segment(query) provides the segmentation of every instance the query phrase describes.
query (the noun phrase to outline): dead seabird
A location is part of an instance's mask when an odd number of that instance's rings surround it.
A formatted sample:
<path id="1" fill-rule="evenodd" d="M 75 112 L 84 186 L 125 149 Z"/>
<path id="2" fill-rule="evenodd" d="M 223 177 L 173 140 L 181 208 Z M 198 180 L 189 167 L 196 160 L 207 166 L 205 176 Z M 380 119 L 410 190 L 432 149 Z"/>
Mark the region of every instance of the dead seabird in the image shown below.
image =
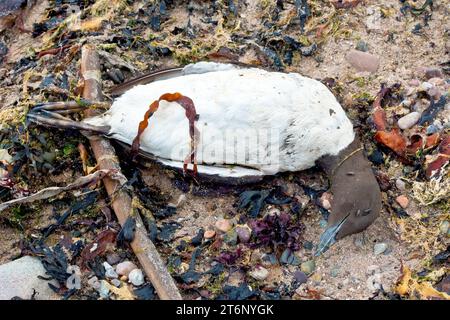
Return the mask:
<path id="1" fill-rule="evenodd" d="M 29 120 L 39 123 L 64 128 L 74 128 L 107 136 L 129 146 L 143 156 L 159 162 L 169 167 L 186 170 L 190 163 L 198 175 L 244 181 L 288 171 L 300 171 L 318 164 L 326 171 L 331 182 L 331 212 L 326 230 L 316 251 L 318 255 L 337 240 L 347 235 L 363 231 L 375 220 L 381 209 L 381 193 L 363 149 L 353 130 L 352 124 L 333 94 L 321 82 L 293 73 L 270 72 L 257 68 L 210 62 L 201 62 L 187 66 L 148 75 L 138 81 L 131 82 L 132 86 L 114 101 L 110 109 L 103 114 L 76 122 L 57 113 L 63 108 L 81 109 L 80 103 L 49 103 L 35 107 L 28 115 Z"/>

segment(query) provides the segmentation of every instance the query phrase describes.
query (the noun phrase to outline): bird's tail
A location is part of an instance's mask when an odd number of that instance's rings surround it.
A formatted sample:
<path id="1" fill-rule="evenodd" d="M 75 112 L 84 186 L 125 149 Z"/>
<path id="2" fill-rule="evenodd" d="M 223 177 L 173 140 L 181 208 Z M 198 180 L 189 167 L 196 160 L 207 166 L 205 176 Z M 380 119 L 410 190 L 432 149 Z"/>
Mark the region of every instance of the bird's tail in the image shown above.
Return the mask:
<path id="1" fill-rule="evenodd" d="M 94 125 L 81 121 L 76 121 L 69 118 L 65 115 L 82 111 L 90 107 L 98 104 L 99 103 L 94 103 L 84 100 L 79 101 L 59 102 L 42 103 L 37 105 L 30 110 L 27 115 L 27 121 L 33 122 L 41 125 L 64 129 L 73 129 L 82 131 L 93 134 L 103 134 L 105 135 L 109 133 L 110 129 L 109 125 Z"/>

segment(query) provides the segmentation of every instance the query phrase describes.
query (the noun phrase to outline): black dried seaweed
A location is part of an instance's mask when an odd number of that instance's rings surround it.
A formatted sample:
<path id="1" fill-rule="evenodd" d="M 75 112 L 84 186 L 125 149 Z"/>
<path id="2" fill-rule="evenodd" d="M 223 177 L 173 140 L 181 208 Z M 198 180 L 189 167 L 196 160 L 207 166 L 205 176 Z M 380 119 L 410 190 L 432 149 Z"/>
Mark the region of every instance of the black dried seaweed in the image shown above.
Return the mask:
<path id="1" fill-rule="evenodd" d="M 99 194 L 95 191 L 96 192 L 91 192 L 85 197 L 81 201 L 77 202 L 69 209 L 65 212 L 57 219 L 56 223 L 42 229 L 42 236 L 40 240 L 41 242 L 43 241 L 58 228 L 63 224 L 64 224 L 68 217 L 77 214 L 82 210 L 86 209 L 95 203 Z"/>
<path id="2" fill-rule="evenodd" d="M 265 199 L 269 196 L 271 190 L 261 190 L 259 191 L 246 191 L 240 194 L 238 208 L 241 209 L 249 208 L 249 213 L 248 211 L 249 216 L 253 218 L 257 217 L 259 213 L 263 207 L 265 203 Z"/>
<path id="3" fill-rule="evenodd" d="M 204 229 L 202 228 L 200 228 L 196 236 L 191 239 L 191 245 L 193 245 L 195 247 L 201 244 L 203 239 L 204 231 Z"/>
<path id="4" fill-rule="evenodd" d="M 433 258 L 433 262 L 434 264 L 438 264 L 449 263 L 450 255 L 450 246 L 447 246 L 446 250 L 443 251 L 439 253 L 435 256 Z"/>
<path id="5" fill-rule="evenodd" d="M 193 252 L 192 255 L 191 260 L 189 264 L 189 270 L 184 273 L 179 276 L 179 278 L 184 282 L 182 283 L 189 284 L 194 283 L 198 281 L 202 275 L 202 274 L 195 271 L 195 266 L 197 259 L 201 253 L 201 248 L 197 247 Z"/>
<path id="6" fill-rule="evenodd" d="M 436 102 L 432 99 L 429 106 L 428 107 L 422 114 L 420 119 L 419 120 L 418 124 L 422 126 L 426 123 L 432 123 L 438 112 L 439 112 L 444 109 L 445 106 L 447 101 L 446 102 L 446 98 L 443 94 L 437 102 Z"/>
<path id="7" fill-rule="evenodd" d="M 245 283 L 243 283 L 237 287 L 235 286 L 225 285 L 223 289 L 223 294 L 218 296 L 216 299 L 219 300 L 245 300 L 254 297 L 258 295 L 258 291 L 254 290 L 252 290 L 250 286 Z"/>
<path id="8" fill-rule="evenodd" d="M 36 246 L 30 246 L 30 248 L 35 255 L 39 258 L 47 274 L 57 281 L 61 285 L 65 285 L 66 280 L 72 275 L 67 272 L 68 264 L 69 266 L 67 256 L 59 243 L 52 248 L 51 248 L 43 244 L 40 244 Z"/>
<path id="9" fill-rule="evenodd" d="M 88 268 L 94 272 L 95 276 L 99 279 L 105 279 L 105 275 L 106 271 L 102 263 L 101 259 L 97 256 L 92 261 L 88 261 L 86 264 Z"/>
<path id="10" fill-rule="evenodd" d="M 158 233 L 156 238 L 158 241 L 167 242 L 171 241 L 173 238 L 175 231 L 181 227 L 182 226 L 178 223 L 174 221 L 171 222 L 163 223 L 161 227 L 160 229 L 159 227 Z"/>
<path id="11" fill-rule="evenodd" d="M 162 219 L 167 218 L 175 214 L 176 214 L 176 207 L 172 206 L 169 205 L 164 208 L 160 209 L 159 210 L 155 212 L 154 216 Z"/>
<path id="12" fill-rule="evenodd" d="M 133 293 L 134 293 L 138 300 L 155 300 L 156 296 L 156 293 L 154 288 L 151 284 L 147 284 L 139 288 L 134 289 Z"/>
<path id="13" fill-rule="evenodd" d="M 120 248 L 121 247 L 125 245 L 125 243 L 129 243 L 133 241 L 135 236 L 136 226 L 136 221 L 134 217 L 130 216 L 129 216 L 122 227 L 118 235 L 117 236 L 117 244 Z"/>
<path id="14" fill-rule="evenodd" d="M 213 276 L 217 276 L 221 274 L 224 270 L 225 269 L 223 264 L 221 263 L 217 263 L 209 270 L 204 273 L 205 274 L 211 274 Z"/>
<path id="15" fill-rule="evenodd" d="M 248 215 L 252 218 L 256 218 L 266 203 L 269 204 L 282 205 L 290 203 L 292 199 L 281 194 L 279 188 L 268 190 L 253 190 L 245 191 L 240 194 L 238 205 L 238 209 L 248 209 Z"/>

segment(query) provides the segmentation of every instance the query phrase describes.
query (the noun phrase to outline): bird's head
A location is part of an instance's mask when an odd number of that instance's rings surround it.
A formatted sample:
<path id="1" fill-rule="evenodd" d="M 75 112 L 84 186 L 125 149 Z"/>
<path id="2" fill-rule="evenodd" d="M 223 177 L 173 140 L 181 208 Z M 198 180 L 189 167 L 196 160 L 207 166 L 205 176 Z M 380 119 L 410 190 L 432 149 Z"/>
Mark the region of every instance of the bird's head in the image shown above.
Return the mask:
<path id="1" fill-rule="evenodd" d="M 370 163 L 364 155 L 362 148 L 358 147 L 350 146 L 341 156 L 337 158 L 329 168 L 331 184 L 331 212 L 328 221 L 328 225 L 326 230 L 322 235 L 320 242 L 316 251 L 316 255 L 320 255 L 323 252 L 336 241 L 348 235 L 361 232 L 371 225 L 380 213 L 382 205 L 381 192 L 377 181 L 372 170 Z"/>

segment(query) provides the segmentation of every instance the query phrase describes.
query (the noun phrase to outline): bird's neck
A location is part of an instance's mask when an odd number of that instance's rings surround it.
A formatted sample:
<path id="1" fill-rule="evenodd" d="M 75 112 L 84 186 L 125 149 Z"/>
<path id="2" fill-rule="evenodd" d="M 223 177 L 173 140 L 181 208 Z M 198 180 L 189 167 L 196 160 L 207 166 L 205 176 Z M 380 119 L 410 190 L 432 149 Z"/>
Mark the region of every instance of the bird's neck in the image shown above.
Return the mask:
<path id="1" fill-rule="evenodd" d="M 331 179 L 335 176 L 338 170 L 343 166 L 345 162 L 350 162 L 352 157 L 354 157 L 362 153 L 363 150 L 362 145 L 358 137 L 355 134 L 355 139 L 346 148 L 342 150 L 336 155 L 326 155 L 322 157 L 316 161 L 317 165 L 323 169 Z"/>

